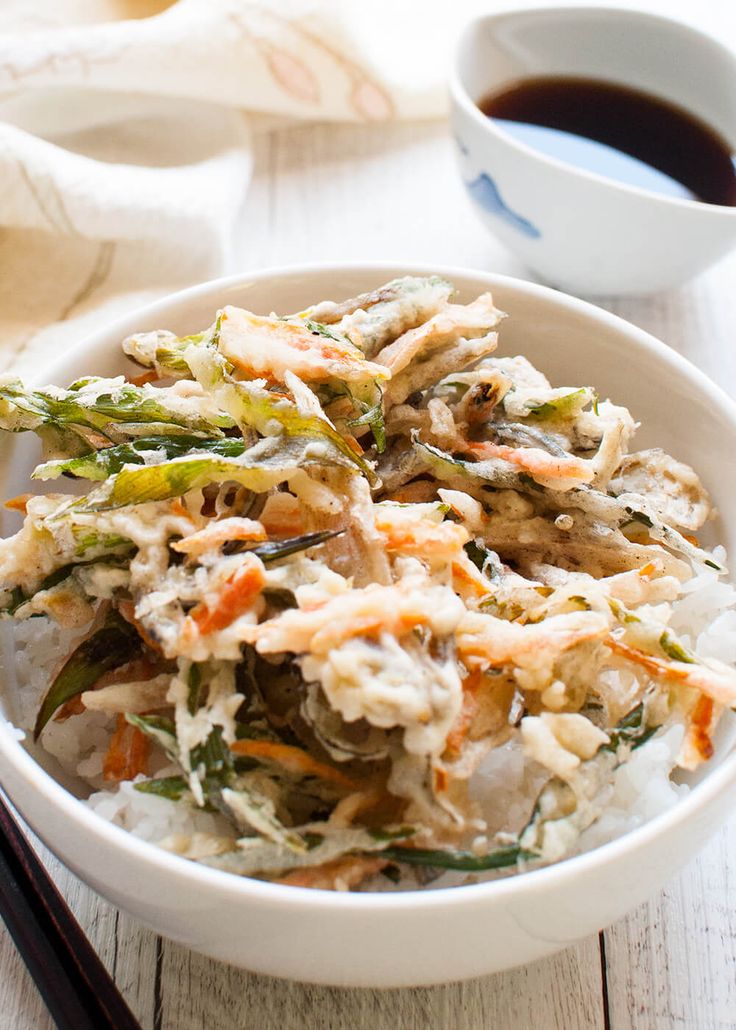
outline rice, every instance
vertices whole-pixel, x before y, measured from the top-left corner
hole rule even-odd
[[[30,619],[7,644],[16,725],[44,729],[40,760],[104,818],[185,857],[228,871],[303,886],[351,890],[377,871],[407,887],[468,882],[468,869],[499,875],[554,861],[632,828],[677,801],[687,776],[712,756],[711,738],[724,708],[736,708],[736,670],[714,655],[736,661],[736,592],[696,536],[714,510],[695,471],[656,448],[629,452],[636,424],[627,408],[597,397],[592,387],[555,386],[523,356],[495,356],[501,313],[486,292],[467,305],[448,302],[454,287],[438,277],[408,276],[350,300],[317,305],[325,324],[313,322],[314,309],[279,319],[226,306],[202,332],[178,339],[168,331],[130,337],[122,349],[149,370],[142,383],[96,377],[32,392],[16,379],[4,384],[0,429],[53,435],[53,456],[35,470],[34,478],[83,477],[93,484],[81,503],[58,492],[10,501],[27,515],[18,533],[0,542],[3,613]],[[34,616],[48,616],[80,630],[70,635]]]
[[[143,777],[111,787],[103,781],[102,766],[113,729],[108,714],[88,711],[63,721],[52,721],[44,731],[43,746],[67,776],[74,778],[76,796],[100,816],[144,840],[159,844],[176,835],[211,834],[235,838],[231,824],[222,816],[135,790],[135,784]],[[580,835],[575,853],[591,850],[639,827],[676,804],[691,788],[672,776],[684,734],[684,727],[675,725],[659,731],[616,770],[600,817]],[[84,638],[87,627],[69,632],[45,617],[2,624],[3,675],[15,727],[21,737],[32,731],[38,708],[60,661]],[[493,835],[515,834],[523,827],[549,772],[525,759],[518,739],[488,753],[469,783],[471,797],[480,804],[486,828],[476,841],[480,850]],[[673,603],[670,623],[699,655],[736,664],[736,588],[720,580],[716,572],[704,567],[683,585],[681,597]],[[362,886],[363,890],[407,890],[427,887],[429,877],[420,870],[409,870],[397,884],[375,875]],[[474,875],[448,871],[430,881],[433,888],[450,887],[512,874],[505,870]],[[154,751],[151,773],[155,776],[175,775],[180,770]],[[725,565],[725,549],[715,548],[714,559]]]
[[[139,792],[135,788],[135,783],[145,778],[140,776],[136,781],[123,782],[114,791],[106,790],[93,793],[86,802],[97,814],[145,840],[158,843],[175,834],[191,835],[196,832],[223,835],[232,835],[229,825],[223,817],[179,803]]]

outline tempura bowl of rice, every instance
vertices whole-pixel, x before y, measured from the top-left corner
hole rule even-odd
[[[600,308],[533,283],[465,269],[368,265],[284,267],[210,282],[172,295],[100,330],[30,381],[0,380],[4,514],[0,549],[1,679],[0,783],[42,841],[84,882],[150,928],[197,951],[258,973],[341,986],[393,987],[463,980],[536,960],[607,926],[651,895],[696,854],[728,816],[736,783],[736,596],[728,559],[736,552],[736,493],[733,482],[736,408],[727,395],[667,345]]]

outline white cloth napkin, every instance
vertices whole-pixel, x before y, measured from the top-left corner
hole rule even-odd
[[[252,171],[251,130],[267,119],[369,122],[438,116],[444,111],[444,69],[449,51],[446,31],[451,12],[395,0],[182,0],[168,5],[160,0],[4,0],[0,8],[0,227],[0,365],[34,363],[49,345],[60,346],[123,309],[181,285],[235,270],[241,255],[234,241],[247,239],[238,219]]]

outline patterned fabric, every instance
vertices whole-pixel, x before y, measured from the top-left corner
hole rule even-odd
[[[449,20],[461,25],[457,6],[353,0],[178,0],[2,0],[0,16],[0,361],[40,375],[39,361],[120,312],[183,285],[238,269],[246,250],[247,234],[237,222],[252,172],[251,137],[253,128],[298,120],[372,123],[394,119],[438,116],[445,110],[444,73],[450,51]]]

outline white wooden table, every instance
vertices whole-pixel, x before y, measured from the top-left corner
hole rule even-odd
[[[552,958],[515,971],[455,985],[386,992],[321,988],[255,976],[196,955],[155,935],[101,900],[47,854],[55,879],[146,1030],[234,1030],[245,1026],[254,1030],[414,1030],[595,1030],[672,1027],[699,1030],[736,1027],[736,828],[733,822],[658,896],[609,929]],[[307,127],[268,133],[258,139],[256,175],[248,199],[248,256],[244,268],[305,261],[384,259],[389,261],[454,264],[526,275],[520,264],[487,236],[476,222],[456,179],[446,128],[435,124],[370,128]],[[664,339],[736,395],[736,255],[682,290],[653,298],[608,300],[606,306]],[[4,929],[0,933],[0,1027],[15,1030],[42,1030],[52,1024]],[[723,13],[723,31],[736,40],[733,1],[704,5],[712,26],[715,7]],[[80,287],[88,272],[80,269]]]

